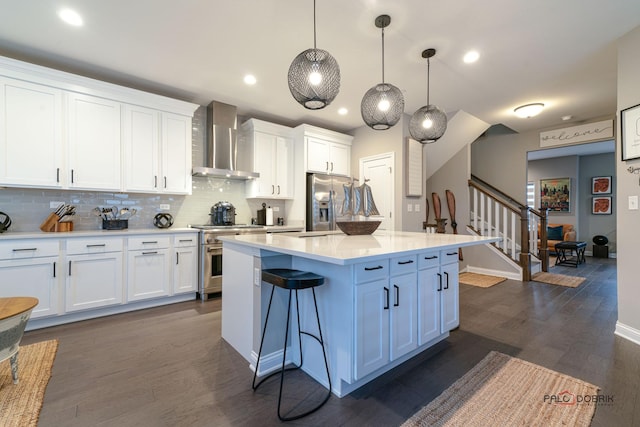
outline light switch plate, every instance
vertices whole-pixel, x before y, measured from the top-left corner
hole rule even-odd
[[[414,211],[415,212],[420,212],[420,204],[415,204]]]
[[[631,210],[638,210],[638,197],[637,195],[635,196],[629,196],[628,199],[628,209]]]
[[[408,212],[412,212],[413,210],[413,206],[410,202],[407,206],[407,210]]]
[[[274,206],[273,208],[273,212],[279,212],[279,208],[278,206]]]
[[[160,204],[160,206],[159,206],[161,210],[170,210],[170,204]]]

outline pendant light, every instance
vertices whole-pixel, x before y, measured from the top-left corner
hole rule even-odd
[[[381,28],[382,36],[382,82],[371,88],[366,92],[361,102],[361,114],[364,121],[368,126],[375,130],[385,130],[395,125],[399,120],[404,112],[404,98],[400,90],[395,86],[385,82],[384,73],[384,29],[390,24],[391,18],[387,15],[380,15],[375,20],[376,27]]]
[[[415,112],[412,116],[409,123],[409,130],[412,138],[424,144],[433,143],[443,136],[447,127],[447,118],[445,113],[435,105],[429,104],[429,84],[430,60],[436,53],[435,49],[431,48],[423,51],[421,57],[427,59],[428,70],[427,73],[427,105],[422,107]]]
[[[340,87],[340,70],[337,61],[327,51],[316,48],[316,9],[314,0],[314,16],[313,20],[314,42],[314,47],[304,51],[295,57],[289,68],[288,75],[288,85],[291,93],[295,100],[306,108],[313,110],[322,109],[331,103],[337,97]]]

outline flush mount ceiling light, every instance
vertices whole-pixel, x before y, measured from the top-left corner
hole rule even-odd
[[[544,103],[533,103],[529,104],[523,105],[514,109],[514,113],[521,118],[528,118],[536,116],[542,111],[544,107]]]
[[[316,48],[316,9],[314,0],[313,30],[314,34],[314,48],[306,50],[296,56],[290,66],[288,73],[288,83],[290,91],[295,100],[306,108],[313,110],[322,109],[331,103],[337,97],[340,87],[340,70],[337,61],[327,51]]]
[[[412,116],[409,123],[409,130],[412,138],[424,144],[433,143],[443,136],[447,127],[447,118],[445,113],[435,105],[429,104],[429,86],[430,60],[436,53],[435,49],[431,48],[423,51],[421,57],[427,59],[427,104],[416,111]]]
[[[400,90],[395,86],[385,82],[384,75],[384,29],[390,24],[391,18],[387,15],[380,15],[375,20],[376,27],[381,28],[382,36],[382,82],[371,88],[366,92],[361,102],[361,114],[364,121],[368,126],[375,130],[384,130],[388,129],[397,123],[404,112],[404,99]]]
[[[59,18],[68,24],[74,26],[83,26],[83,20],[81,16],[75,11],[70,9],[60,9],[58,13]]]

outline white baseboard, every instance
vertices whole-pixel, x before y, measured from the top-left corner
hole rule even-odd
[[[614,332],[615,334],[632,342],[640,346],[640,330],[634,328],[627,325],[623,324],[618,321],[616,324],[616,328]]]
[[[514,280],[521,281],[522,277],[521,273],[515,272],[509,272],[496,270],[477,267],[472,266],[468,266],[463,270],[467,272],[489,275],[504,277]]]

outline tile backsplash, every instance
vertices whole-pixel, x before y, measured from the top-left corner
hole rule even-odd
[[[210,208],[217,202],[223,200],[232,203],[236,209],[236,224],[250,223],[252,218],[257,216],[257,211],[264,202],[280,211],[274,212],[274,222],[276,217],[284,217],[284,201],[250,200],[245,199],[245,181],[228,180],[216,178],[193,177],[193,192],[190,196],[129,193],[115,193],[91,191],[0,188],[0,211],[9,215],[12,219],[11,232],[32,232],[39,231],[39,226],[54,209],[50,208],[50,202],[58,202],[76,205],[76,214],[73,218],[74,230],[97,230],[102,228],[101,218],[93,215],[92,210],[96,207],[108,207],[113,206],[137,209],[137,214],[129,220],[129,228],[153,228],[153,218],[159,212],[170,212],[174,218],[174,227],[185,227],[191,224],[195,225],[209,223]],[[193,165],[202,165],[205,137],[206,107],[200,107],[193,116]],[[171,208],[166,211],[160,209],[161,204],[168,204]]]

